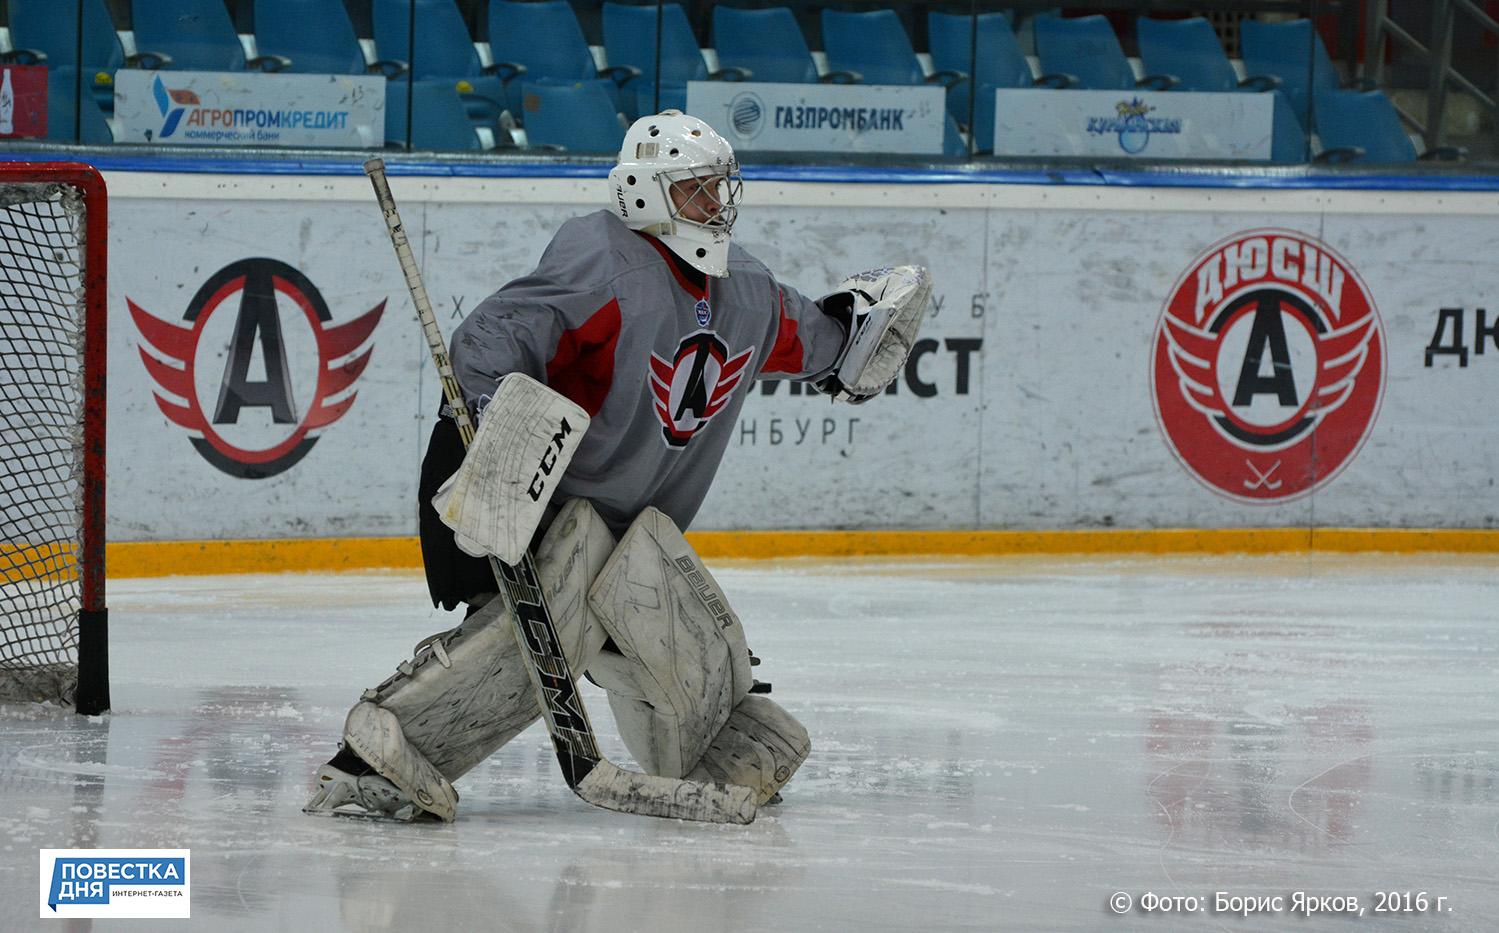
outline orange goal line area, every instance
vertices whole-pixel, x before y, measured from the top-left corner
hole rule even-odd
[[[1270,529],[1028,530],[911,531],[907,530],[815,531],[705,531],[688,533],[688,539],[705,559],[769,559],[795,557],[996,557],[1030,555],[1202,555],[1358,552],[1499,554],[1499,529],[1274,528]],[[106,545],[107,574],[113,578],[284,572],[321,572],[421,568],[421,556],[416,536],[303,539],[117,542]],[[37,569],[27,570],[21,548],[0,546],[0,571],[8,580],[16,572],[33,578]]]

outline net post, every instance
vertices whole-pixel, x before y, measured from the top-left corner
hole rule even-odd
[[[77,183],[84,192],[87,205],[84,233],[85,331],[84,346],[84,451],[82,552],[80,556],[81,610],[79,615],[78,678],[74,709],[81,715],[98,715],[110,709],[105,541],[106,537],[105,435],[107,407],[107,245],[108,233],[107,190],[101,175],[90,166],[78,165]]]

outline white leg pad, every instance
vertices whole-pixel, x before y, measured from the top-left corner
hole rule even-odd
[[[504,601],[498,595],[456,628],[424,643],[412,660],[401,664],[395,675],[365,694],[346,723],[345,740],[363,759],[420,805],[444,819],[451,819],[451,805],[443,806],[451,784],[531,724],[541,714]],[[586,500],[572,500],[558,514],[535,556],[539,576],[568,661],[580,671],[600,649],[606,635],[594,618],[586,596],[590,582],[614,548],[614,538]],[[435,809],[423,803],[423,795],[437,803]]]
[[[607,690],[622,739],[641,767],[650,774],[679,778],[693,768],[753,683],[748,650],[740,623],[717,584],[671,520],[656,509],[648,509],[637,518],[595,580],[588,597],[599,621],[621,653],[601,652],[590,667],[590,675]]]
[[[807,730],[793,717],[764,694],[754,694],[743,698],[693,770],[685,776],[693,780],[729,783],[747,787],[755,791],[757,804],[765,804],[785,785],[810,753],[811,745]]]
[[[351,749],[380,775],[385,777],[418,806],[448,822],[455,820],[458,795],[451,783],[405,738],[400,724],[392,712],[368,701],[361,701],[350,710],[345,725],[345,740]]]

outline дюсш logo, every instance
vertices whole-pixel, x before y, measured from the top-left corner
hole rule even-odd
[[[1302,496],[1326,484],[1352,461],[1370,433],[1382,398],[1385,369],[1384,336],[1373,298],[1350,264],[1321,241],[1290,230],[1251,230],[1217,243],[1195,259],[1168,296],[1154,342],[1151,376],[1157,418],[1169,446],[1189,473],[1218,494],[1249,503],[1281,502]]]

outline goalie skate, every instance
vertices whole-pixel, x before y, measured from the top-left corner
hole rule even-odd
[[[316,788],[302,811],[310,814],[350,816],[387,821],[412,822],[426,813],[414,804],[408,796],[387,779],[375,773],[358,776],[331,765],[322,765],[316,775]]]

